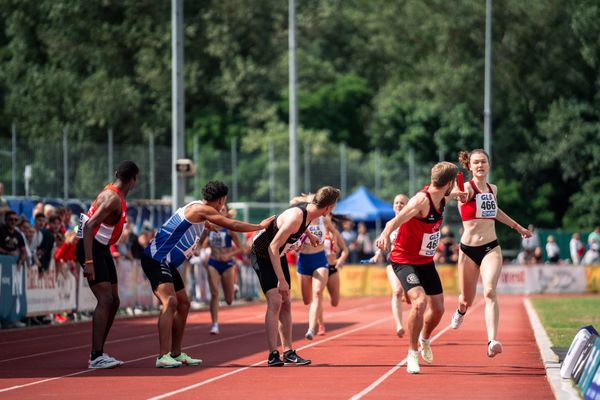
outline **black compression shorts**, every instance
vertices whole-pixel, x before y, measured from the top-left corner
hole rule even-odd
[[[118,282],[116,268],[110,251],[110,247],[99,242],[95,239],[93,239],[92,250],[92,257],[94,268],[95,279],[92,281],[88,279],[90,287],[97,283],[106,282],[113,284],[117,284]],[[85,268],[85,253],[83,239],[78,241],[76,248],[76,256],[78,261],[82,268]]]
[[[175,292],[181,291],[185,287],[181,276],[176,268],[171,269],[169,266],[162,264],[146,254],[143,254],[141,261],[142,268],[151,285],[153,291],[155,291],[160,284],[165,283],[173,283]]]
[[[420,265],[392,263],[393,270],[399,279],[406,294],[412,288],[420,286],[424,288],[426,295],[433,295],[442,294],[443,292],[442,284],[433,261],[429,263]]]
[[[277,287],[278,283],[278,279],[276,275],[272,264],[269,258],[260,258],[250,252],[250,257],[253,269],[254,269],[258,276],[262,291],[266,294],[267,291]],[[291,282],[288,264],[285,256],[281,256],[280,260],[283,273],[288,284],[291,288]]]

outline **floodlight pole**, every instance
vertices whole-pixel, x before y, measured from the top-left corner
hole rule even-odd
[[[183,70],[183,5],[182,0],[171,0],[172,16],[172,161],[171,165],[172,187],[172,211],[175,212],[183,203],[185,192],[185,178],[177,173],[176,168],[176,161],[184,156],[184,93]]]
[[[492,29],[492,0],[486,0],[486,15],[485,48],[485,60],[484,93],[484,149],[489,156],[490,165],[492,165],[492,147],[491,138],[492,132],[491,119],[492,115],[491,106],[491,64],[492,46],[491,41]],[[488,180],[492,180],[492,172],[490,168],[488,175]]]
[[[288,8],[289,14],[288,18],[289,30],[288,36],[289,52],[289,143],[289,197],[292,198],[298,194],[297,189],[297,120],[298,113],[297,111],[296,80],[296,31],[295,0],[289,0],[289,4]]]

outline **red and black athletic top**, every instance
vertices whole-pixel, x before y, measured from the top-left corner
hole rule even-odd
[[[482,193],[472,179],[469,183],[474,191],[474,196],[468,201],[459,205],[459,212],[463,221],[467,221],[475,219],[495,219],[497,214],[497,207],[495,197],[491,186],[487,182],[486,184],[489,192]]]
[[[392,248],[390,259],[393,263],[418,265],[432,263],[439,241],[440,235],[439,229],[442,223],[443,213],[445,206],[445,197],[441,202],[439,211],[435,206],[428,191],[428,186],[426,186],[420,191],[426,194],[429,201],[430,207],[427,216],[423,218],[414,217],[409,220],[400,226],[397,236]]]
[[[114,184],[110,183],[102,190],[109,190],[118,194],[121,202],[121,213],[119,221],[114,225],[102,223],[93,230],[93,237],[99,242],[106,245],[113,245],[119,240],[126,222],[126,202],[119,189]],[[83,226],[87,220],[93,216],[96,211],[96,205],[97,199],[96,199],[86,214],[82,214],[82,216],[78,233],[82,238],[83,232]]]

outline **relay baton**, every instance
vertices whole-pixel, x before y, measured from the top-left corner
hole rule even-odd
[[[457,181],[458,187],[460,190],[460,191],[464,192],[464,181],[463,174],[460,172],[458,172],[457,175]]]

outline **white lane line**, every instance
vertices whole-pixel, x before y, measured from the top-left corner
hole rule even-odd
[[[404,365],[406,362],[407,358],[404,358],[397,364],[392,368],[367,387],[360,392],[351,397],[350,400],[356,400],[360,399],[364,396],[372,391]],[[451,325],[448,325],[434,336],[430,339],[431,343],[432,343],[446,332],[451,329]],[[476,309],[483,304],[483,301],[480,301],[471,307],[470,312]]]
[[[95,371],[94,369],[86,369],[79,371],[64,375],[31,382],[2,389],[0,389],[0,393],[27,387],[60,379],[83,374]],[[264,333],[264,328],[243,334],[211,341],[194,345],[188,346],[181,348],[184,350],[232,340],[259,333]],[[371,304],[361,306],[348,310],[330,313],[329,316],[335,316],[347,314],[349,312],[354,310],[369,309],[377,306],[377,304]],[[257,318],[264,318],[264,312],[252,316],[235,319],[228,322],[229,323],[242,321]],[[156,354],[125,361],[124,364],[156,357]],[[194,327],[185,331],[188,331],[203,328],[201,327]],[[70,349],[63,350],[60,351],[65,351]]]
[[[158,400],[185,392],[205,385],[213,382],[239,373],[267,362],[263,360],[242,368],[237,369],[197,383],[183,388],[160,395],[147,399],[150,400]],[[373,326],[392,319],[392,317],[385,317],[370,323],[366,325],[349,330],[319,341],[298,348],[297,350],[301,350],[330,341],[349,334],[369,328]]]
[[[64,375],[50,378],[38,381],[31,382],[2,389],[0,389],[0,393],[27,387],[64,378],[83,374],[91,372],[98,371],[95,369],[87,369]],[[247,332],[243,334],[236,335],[231,337],[214,340],[207,342],[189,346],[183,347],[182,346],[182,350],[215,344],[238,339],[249,336],[264,332],[264,329],[261,329],[250,332]],[[152,355],[138,358],[125,361],[124,364],[136,362],[142,360],[156,357],[156,353]]]
[[[91,344],[87,344],[83,345],[66,348],[63,348],[21,356],[10,358],[0,360],[0,364],[8,362],[47,355],[89,348]],[[112,344],[125,342],[157,336],[156,332],[140,335],[121,339],[109,340],[104,344]],[[264,314],[259,314],[254,316],[244,317],[229,321],[226,323],[232,323],[264,317]],[[194,331],[206,328],[203,326],[198,326],[194,327],[186,328],[186,332]],[[151,326],[155,330],[155,325]]]

